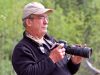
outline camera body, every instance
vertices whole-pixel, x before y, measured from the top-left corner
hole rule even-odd
[[[85,58],[90,58],[90,57],[92,54],[92,48],[86,47],[82,47],[74,45],[72,46],[68,45],[65,41],[58,41],[59,44],[62,43],[64,44],[65,52],[68,54],[74,55],[81,56]],[[52,49],[58,46],[59,45],[55,45]]]

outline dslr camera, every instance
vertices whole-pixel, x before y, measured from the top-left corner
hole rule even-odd
[[[74,55],[81,56],[85,58],[90,58],[90,57],[92,54],[92,48],[88,47],[82,47],[74,45],[72,46],[68,45],[65,41],[60,41],[56,42],[59,43],[55,45],[52,49],[53,49],[58,46],[58,44],[64,43],[62,44],[64,44],[65,52],[68,54]]]

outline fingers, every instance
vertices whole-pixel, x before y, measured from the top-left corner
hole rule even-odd
[[[59,44],[57,48],[60,49],[64,47],[64,44],[62,43],[60,44]]]
[[[59,44],[60,43],[55,43],[51,48],[51,50],[56,49],[60,49],[64,47],[64,44],[63,43]]]
[[[62,43],[58,45],[60,46],[57,47],[57,49],[62,57],[62,59],[65,55],[65,51],[64,44]]]
[[[65,48],[60,48],[62,49],[58,49],[59,52],[65,52]]]
[[[65,48],[61,48],[63,49],[58,49],[58,50],[60,57],[59,58],[63,59],[65,55]]]
[[[65,55],[65,48],[60,49],[58,50],[61,55]]]
[[[78,64],[82,62],[83,57],[74,55],[72,55],[71,59],[74,64]],[[86,44],[82,45],[83,44],[77,44],[74,46],[79,47],[86,47]]]
[[[58,46],[51,51],[49,56],[55,64],[57,62],[64,58],[65,54],[65,51],[64,44],[59,44]]]
[[[84,57],[76,56],[72,55],[71,59],[74,64],[78,64],[82,62],[83,58]]]

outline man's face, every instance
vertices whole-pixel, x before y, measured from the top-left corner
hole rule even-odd
[[[47,14],[42,14],[40,15],[34,15],[32,20],[31,21],[31,26],[32,32],[33,32],[37,34],[41,34],[39,35],[47,33],[48,22],[48,18]]]

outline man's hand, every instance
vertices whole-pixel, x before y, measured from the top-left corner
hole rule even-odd
[[[83,57],[79,56],[72,55],[71,59],[74,64],[80,64],[82,61]]]
[[[65,51],[64,44],[59,44],[57,47],[52,50],[49,56],[54,63],[58,62],[59,61],[64,58],[65,54]]]
[[[71,59],[74,64],[78,64],[81,63],[84,58],[80,56],[72,55]],[[81,47],[86,47],[86,44],[82,45],[75,45]]]

